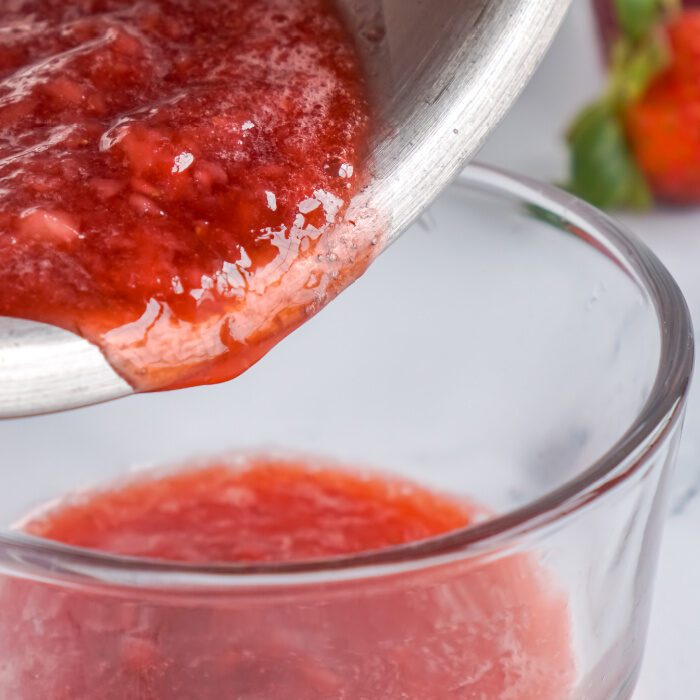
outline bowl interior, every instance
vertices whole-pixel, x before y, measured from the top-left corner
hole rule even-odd
[[[576,477],[613,446],[634,421],[652,390],[660,358],[660,328],[652,302],[634,278],[574,230],[510,194],[481,192],[468,185],[456,185],[348,291],[239,379],[224,385],[135,397],[66,413],[0,422],[2,485],[0,489],[0,528],[6,528],[34,507],[70,491],[102,484],[133,470],[226,451],[282,449],[336,459],[347,465],[388,470],[450,493],[469,496],[501,514],[531,502]]]

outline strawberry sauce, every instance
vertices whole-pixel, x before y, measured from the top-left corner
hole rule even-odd
[[[73,498],[27,524],[24,529],[31,534],[77,546],[119,554],[198,563],[227,562],[245,563],[294,561],[363,552],[431,537],[469,524],[477,511],[468,505],[442,497],[403,481],[392,481],[341,470],[310,468],[305,462],[257,458],[239,468],[223,462],[196,469],[182,470],[158,478],[142,479],[110,490]]]
[[[146,390],[221,381],[239,374],[361,273],[369,258],[370,242],[360,240],[351,221],[341,225],[346,208],[360,187],[369,120],[365,91],[353,43],[327,0],[10,0],[0,3],[0,313],[51,323],[80,334],[99,345],[113,366],[136,388]]]
[[[86,582],[74,587],[0,577],[0,695],[17,700],[222,700],[458,700],[561,700],[569,696],[575,674],[567,602],[533,554],[503,552],[496,556],[459,555],[447,562],[384,570],[360,569],[349,577],[331,569],[322,581],[279,574],[265,585],[242,574],[225,576],[198,591],[201,580],[185,571],[172,589],[153,585],[145,589]],[[465,501],[433,493],[413,483],[301,460],[253,457],[191,466],[175,471],[158,471],[100,490],[69,497],[25,521],[22,528],[35,535],[97,550],[200,564],[286,562],[355,553],[425,539],[472,523],[485,512]]]

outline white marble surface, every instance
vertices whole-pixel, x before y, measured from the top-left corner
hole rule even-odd
[[[658,576],[647,652],[635,700],[700,700],[700,639],[696,635],[700,618],[700,560],[696,543],[700,525],[700,462],[700,383],[696,382],[691,397],[683,442],[680,450],[673,506],[667,523]],[[565,125],[578,108],[600,89],[603,80],[588,0],[574,0],[567,21],[540,70],[515,107],[483,149],[479,159],[551,181],[562,179],[566,169],[566,156],[561,137]],[[622,215],[618,216],[655,251],[677,279],[687,298],[696,328],[700,330],[700,210],[661,210],[642,216]]]

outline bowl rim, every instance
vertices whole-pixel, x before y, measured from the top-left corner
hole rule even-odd
[[[391,574],[433,566],[449,561],[498,552],[570,516],[623,485],[650,462],[658,448],[681,421],[693,372],[694,350],[692,323],[686,302],[675,280],[653,252],[619,223],[596,208],[563,191],[528,177],[483,164],[469,164],[449,189],[475,190],[518,199],[558,219],[566,228],[612,260],[645,291],[653,306],[660,329],[660,351],[656,377],[648,398],[632,424],[607,452],[574,478],[524,505],[491,519],[432,538],[372,552],[282,563],[242,564],[192,564],[109,554],[67,545],[16,532],[0,532],[0,570],[11,562],[12,575],[47,578],[76,583],[86,580],[131,587],[198,587],[289,585]]]

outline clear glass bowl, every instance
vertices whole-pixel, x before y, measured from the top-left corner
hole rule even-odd
[[[604,215],[560,191],[482,166],[474,166],[346,293],[242,377],[226,385],[136,397],[61,414],[0,422],[2,473],[0,505],[0,697],[16,700],[113,699],[361,700],[431,700],[491,698],[502,700],[610,700],[629,697],[640,666],[668,487],[692,368],[693,344],[687,308],[673,280],[652,254]],[[59,545],[22,534],[15,525],[31,510],[66,493],[107,483],[129,472],[209,454],[263,449],[301,452],[388,471],[484,505],[491,516],[471,527],[422,542],[357,556],[291,564],[190,566],[111,556]]]

